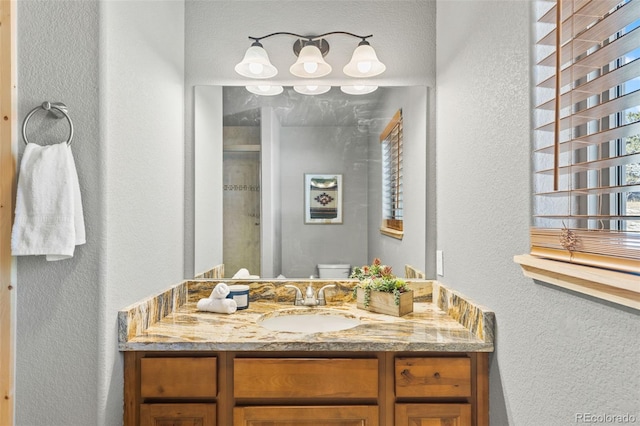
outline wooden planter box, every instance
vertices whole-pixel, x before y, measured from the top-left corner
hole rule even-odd
[[[364,300],[364,290],[358,287],[357,292],[357,308],[373,312],[385,314],[399,317],[407,314],[413,312],[413,291],[409,291],[401,294],[399,306],[395,304],[394,296],[393,293],[389,293],[376,291],[371,291],[371,299],[368,307],[365,307]]]

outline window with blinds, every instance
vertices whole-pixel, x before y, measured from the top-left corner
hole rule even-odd
[[[531,255],[628,272],[640,273],[640,31],[640,0],[558,0],[537,2],[538,12],[534,98],[537,105],[534,120],[534,216],[531,231]]]
[[[381,228],[381,233],[397,238],[402,238],[403,234],[403,137],[402,110],[398,110],[380,136],[382,155],[382,176],[383,210],[383,221]]]

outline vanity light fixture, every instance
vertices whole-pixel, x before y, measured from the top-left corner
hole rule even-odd
[[[253,42],[246,52],[242,61],[235,66],[235,71],[242,76],[261,79],[273,77],[277,74],[277,69],[271,64],[267,53],[260,41],[266,38],[278,35],[291,36],[297,38],[293,45],[293,50],[298,59],[289,69],[294,76],[305,78],[316,78],[325,76],[332,72],[332,67],[323,59],[329,51],[329,45],[325,38],[334,35],[344,35],[362,39],[354,51],[350,62],[343,68],[343,72],[348,76],[360,78],[372,77],[383,73],[387,67],[377,58],[376,52],[367,40],[374,35],[363,36],[341,31],[336,31],[318,35],[303,35],[287,32],[277,32],[260,37],[249,37]]]
[[[322,94],[328,92],[332,87],[328,85],[296,85],[292,87],[298,93],[306,95],[315,95]]]
[[[349,86],[340,86],[341,91],[347,94],[354,95],[361,95],[371,93],[377,90],[378,86],[372,85],[353,85]]]
[[[264,85],[254,85],[246,86],[246,89],[250,92],[258,95],[267,96],[271,96],[278,95],[282,93],[284,89],[281,85],[272,85],[266,84]]]

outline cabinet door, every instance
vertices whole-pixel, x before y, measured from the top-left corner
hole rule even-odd
[[[395,426],[468,426],[472,425],[471,404],[396,404],[395,413]]]
[[[278,406],[276,407],[234,407],[234,426],[378,426],[378,406]]]
[[[140,404],[140,426],[216,426],[216,408],[215,404],[201,404],[180,403],[176,404]]]

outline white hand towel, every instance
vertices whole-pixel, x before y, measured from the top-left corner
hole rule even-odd
[[[259,275],[251,275],[249,271],[245,268],[241,268],[236,272],[232,278],[233,279],[259,279]]]
[[[206,298],[200,299],[197,303],[197,309],[201,311],[206,311],[219,313],[231,314],[237,311],[237,304],[235,300],[231,299],[215,299]]]
[[[78,177],[70,146],[65,142],[57,144],[42,146],[32,143],[28,143],[23,154],[18,181],[14,225],[12,231],[12,252],[13,256],[30,255],[45,255],[48,261],[67,259],[73,256],[75,246],[86,243],[84,222]]]
[[[228,294],[229,294],[230,290],[227,284],[225,283],[218,283],[213,290],[209,297],[209,299],[225,299]]]

